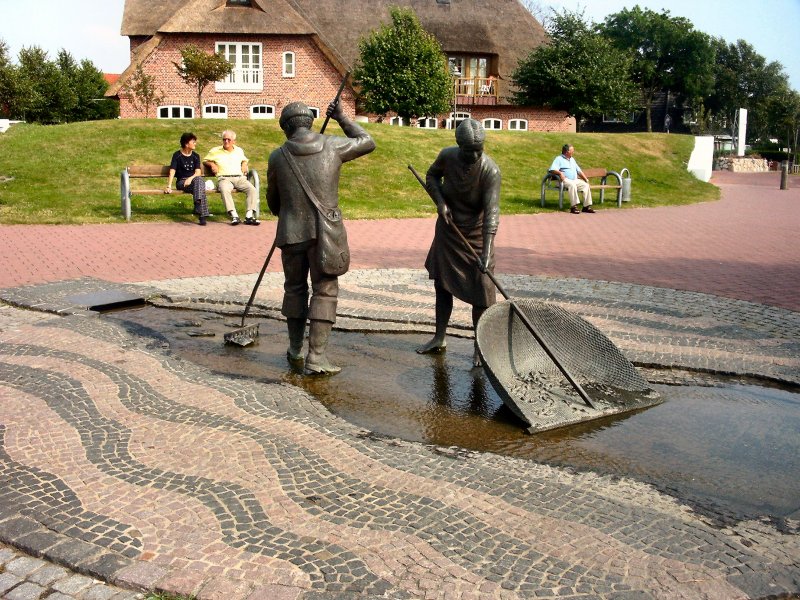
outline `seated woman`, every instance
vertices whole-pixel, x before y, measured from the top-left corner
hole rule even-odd
[[[167,186],[164,192],[169,195],[172,191],[172,181],[176,180],[176,189],[193,194],[194,208],[194,214],[198,215],[199,225],[206,226],[206,217],[210,216],[208,212],[205,183],[201,175],[201,163],[199,155],[195,151],[197,139],[192,132],[183,133],[180,139],[181,149],[174,153],[171,160]]]

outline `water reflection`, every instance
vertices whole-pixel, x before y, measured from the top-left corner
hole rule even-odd
[[[786,516],[800,511],[800,396],[783,390],[746,386],[711,388],[655,386],[665,398],[664,404],[637,412],[583,423],[530,436],[503,403],[481,369],[471,369],[472,340],[451,338],[445,355],[416,355],[420,335],[346,333],[334,331],[330,356],[344,368],[341,374],[331,378],[307,378],[292,372],[285,358],[286,340],[285,327],[278,321],[262,321],[258,345],[237,349],[223,344],[224,319],[192,317],[203,331],[216,337],[190,337],[188,327],[175,326],[186,317],[169,310],[150,308],[107,315],[142,335],[141,324],[151,329],[149,335],[166,337],[173,352],[214,372],[272,381],[282,381],[302,387],[332,412],[358,426],[385,435],[442,446],[457,446],[583,469],[632,477],[650,483],[680,498],[741,513]]]

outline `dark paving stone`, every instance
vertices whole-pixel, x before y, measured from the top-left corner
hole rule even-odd
[[[105,581],[112,581],[117,573],[122,569],[131,565],[136,561],[132,559],[109,553],[106,553],[99,557],[87,561],[79,566],[81,571],[98,579]]]
[[[58,564],[72,568],[76,565],[82,564],[102,550],[96,546],[76,539],[70,539],[50,549],[46,554],[46,558]]]
[[[14,545],[23,551],[33,556],[41,557],[47,550],[64,541],[66,537],[48,530],[41,531],[34,531],[26,535],[14,539]]]

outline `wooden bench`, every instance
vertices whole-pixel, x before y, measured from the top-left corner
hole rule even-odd
[[[602,205],[604,201],[605,190],[616,190],[618,207],[622,205],[622,178],[620,174],[614,171],[609,171],[603,168],[597,168],[593,169],[583,169],[583,172],[590,181],[591,191],[600,190],[599,200]],[[541,206],[545,207],[545,197],[548,189],[554,190],[558,190],[559,205],[559,209],[563,209],[564,184],[558,176],[548,171],[542,180],[541,187]],[[617,185],[607,183],[609,175],[615,177],[617,181]],[[592,183],[590,180],[600,178],[600,184]]]
[[[131,196],[136,195],[163,195],[169,175],[170,165],[147,164],[143,165],[132,164],[127,166],[121,173],[120,182],[121,212],[126,221],[130,221],[131,213]],[[260,180],[256,170],[252,169],[248,171],[247,178],[256,189],[259,199],[256,216],[260,215]],[[147,180],[148,187],[132,187],[132,180]],[[203,166],[203,174],[205,178],[217,180],[208,167]],[[175,190],[172,194],[180,196],[185,193],[180,190]],[[207,194],[220,193],[216,188],[212,191],[208,191]]]

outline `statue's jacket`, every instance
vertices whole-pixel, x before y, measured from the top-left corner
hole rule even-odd
[[[361,127],[349,122],[344,129],[349,137],[313,134],[308,141],[299,142],[288,139],[282,147],[292,154],[308,185],[325,208],[337,208],[340,169],[342,164],[372,151],[375,147],[374,141]],[[276,238],[276,246],[281,247],[316,239],[317,232],[316,223],[318,216],[316,207],[312,204],[279,148],[271,153],[268,163],[267,182],[267,202],[271,212],[279,216]]]

